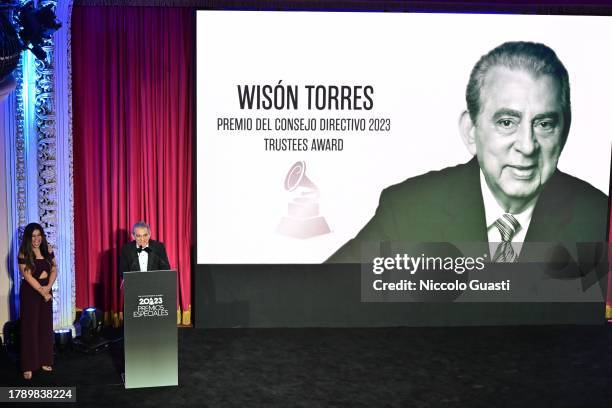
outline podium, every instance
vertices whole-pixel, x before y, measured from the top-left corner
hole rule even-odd
[[[177,300],[176,289],[177,275],[175,270],[128,272],[124,273],[124,339],[125,361],[125,388],[135,388],[165,386],[178,386],[178,363],[177,340],[176,308]]]

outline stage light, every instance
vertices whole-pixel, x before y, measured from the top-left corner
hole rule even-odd
[[[7,351],[12,352],[19,352],[20,334],[20,320],[15,321],[10,321],[5,324],[3,328],[4,345]]]
[[[105,350],[114,343],[121,340],[121,337],[113,339],[109,339],[102,336],[101,334],[103,327],[103,313],[94,307],[89,307],[84,309],[79,320],[80,330],[80,335],[73,340],[73,345],[75,350],[89,354],[96,353]]]
[[[72,342],[72,331],[69,329],[59,329],[54,331],[55,344],[56,348],[60,353],[64,351],[71,346]]]
[[[79,321],[81,329],[81,340],[86,342],[90,342],[97,338],[100,334],[102,330],[103,320],[102,312],[98,310],[94,307],[89,307],[84,310]]]

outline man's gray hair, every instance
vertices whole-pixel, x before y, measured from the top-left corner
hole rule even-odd
[[[524,70],[537,77],[544,75],[549,75],[555,78],[559,83],[561,94],[561,102],[564,120],[563,138],[568,136],[571,120],[570,86],[568,72],[553,50],[544,44],[531,42],[506,42],[490,51],[477,62],[471,73],[466,92],[466,99],[468,111],[472,122],[476,123],[478,116],[481,112],[481,90],[484,85],[486,75],[491,68],[501,66],[513,70]]]
[[[151,230],[149,224],[143,221],[139,221],[134,224],[132,229],[132,233],[135,234],[135,230],[138,228],[146,228],[150,235]]]

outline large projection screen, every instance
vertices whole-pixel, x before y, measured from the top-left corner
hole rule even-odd
[[[528,41],[544,43],[554,50],[569,72],[571,88],[572,125],[557,167],[607,194],[609,185],[612,100],[612,54],[608,48],[612,32],[612,19],[604,17],[449,14],[202,11],[197,11],[197,148],[196,169],[197,191],[197,264],[223,264],[322,263],[359,231],[375,213],[382,189],[410,177],[466,162],[472,157],[459,135],[459,118],[466,108],[465,93],[470,71],[482,55],[506,41]]]

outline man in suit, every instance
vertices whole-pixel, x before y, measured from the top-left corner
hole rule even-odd
[[[151,239],[151,231],[149,226],[146,222],[140,221],[133,225],[132,233],[133,241],[127,243],[122,247],[119,258],[119,273],[122,278],[124,272],[133,271],[145,271],[166,270],[170,269],[170,265],[167,256],[164,244],[160,242]]]
[[[383,191],[375,215],[359,233],[336,252],[328,262],[362,262],[362,245],[367,242],[401,241],[408,242],[488,242],[492,262],[514,262],[527,256],[530,251],[521,250],[523,242],[602,242],[606,240],[607,211],[608,207],[607,197],[589,184],[557,170],[557,163],[568,136],[571,120],[569,77],[567,71],[552,49],[542,44],[523,42],[508,42],[495,48],[481,58],[472,70],[466,93],[467,109],[460,117],[460,133],[467,148],[474,157],[467,163],[408,179]]]

